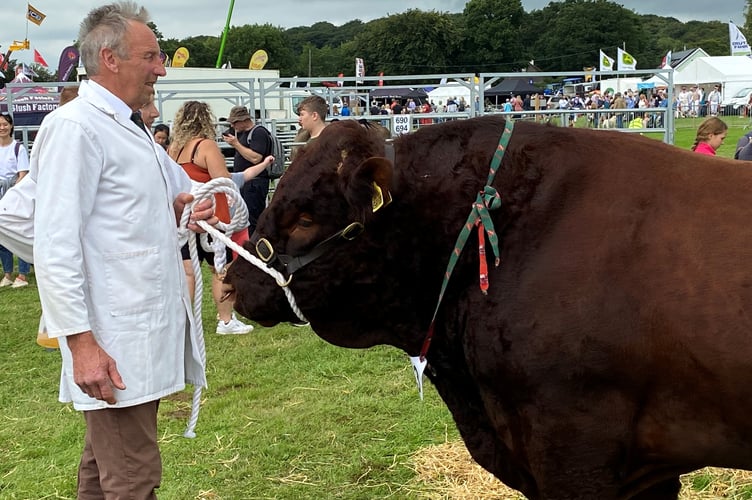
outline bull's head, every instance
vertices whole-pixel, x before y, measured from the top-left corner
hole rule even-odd
[[[240,257],[232,266],[225,279],[226,290],[236,296],[235,307],[239,313],[264,325],[297,320],[280,286],[287,286],[292,292],[297,304],[316,332],[331,343],[348,347],[366,347],[385,342],[414,352],[422,337],[409,340],[398,334],[414,311],[401,294],[400,271],[407,264],[399,261],[394,244],[394,209],[398,201],[391,205],[393,189],[393,164],[384,157],[385,142],[372,131],[352,121],[333,122],[302,150],[278,184],[272,201],[259,219],[256,231],[244,248],[284,276],[280,283]]]

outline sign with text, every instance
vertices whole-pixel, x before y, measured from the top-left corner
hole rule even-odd
[[[399,114],[397,115],[393,115],[392,120],[392,131],[393,135],[399,135],[411,132],[411,116],[408,114]]]

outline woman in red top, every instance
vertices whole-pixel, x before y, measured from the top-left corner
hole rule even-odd
[[[695,141],[691,149],[698,153],[712,156],[716,155],[716,151],[723,143],[726,137],[728,128],[727,124],[722,120],[716,117],[709,117],[702,122],[698,128]]]
[[[432,108],[429,102],[426,100],[420,107],[420,112],[423,113],[430,113],[432,112]],[[433,119],[431,118],[420,118],[419,121],[420,125],[429,125],[433,123]]]
[[[205,183],[214,178],[231,177],[222,154],[215,139],[215,118],[208,105],[204,102],[186,101],[177,112],[173,125],[173,138],[168,150],[170,157],[182,166],[190,178],[198,183]],[[218,313],[217,334],[241,334],[250,332],[253,327],[239,321],[232,312],[233,304],[228,300],[222,301],[222,282],[215,271],[213,253],[205,252],[199,244],[199,260],[205,260],[211,267],[212,275],[212,294]],[[215,215],[224,223],[230,222],[230,211],[225,194],[215,194]],[[195,277],[187,245],[182,248],[183,261],[189,287],[192,297],[195,287]],[[232,259],[232,253],[228,250],[226,258],[228,264]]]

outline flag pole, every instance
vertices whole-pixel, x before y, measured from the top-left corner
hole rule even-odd
[[[222,63],[223,55],[230,24],[233,10],[234,8],[234,0],[230,0],[230,5],[228,10],[228,14],[226,19],[226,23],[223,32],[218,57],[216,63],[216,68],[220,68]]]

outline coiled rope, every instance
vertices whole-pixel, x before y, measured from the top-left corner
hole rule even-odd
[[[288,285],[289,281],[279,272],[269,267],[262,261],[231,240],[230,236],[235,232],[247,227],[248,215],[247,207],[234,182],[228,178],[215,178],[204,184],[197,185],[193,190],[194,201],[184,207],[179,226],[179,233],[188,237],[189,249],[195,280],[193,311],[197,342],[202,367],[206,367],[206,354],[202,314],[203,282],[201,278],[201,268],[197,250],[198,237],[204,250],[214,252],[214,260],[216,272],[221,273],[225,267],[226,253],[225,248],[229,247],[260,270],[271,276],[282,289],[292,309],[301,321],[308,322],[298,307]],[[225,193],[230,207],[235,209],[229,223],[218,222],[214,227],[202,220],[195,223],[207,233],[200,235],[188,230],[187,226],[194,206],[207,198],[214,204],[214,194]],[[195,386],[190,417],[184,436],[190,438],[196,437],[195,428],[198,418],[203,386]],[[212,244],[209,248],[207,234],[212,236]]]

